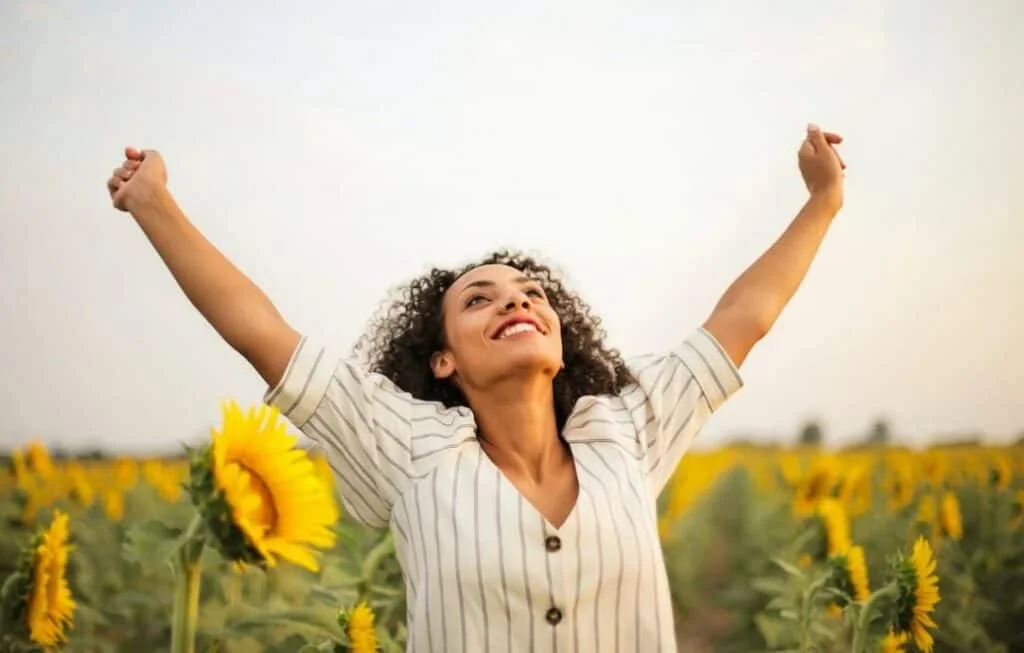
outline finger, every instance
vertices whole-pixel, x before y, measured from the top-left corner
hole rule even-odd
[[[125,182],[124,180],[119,177],[114,176],[109,179],[107,183],[108,192],[113,195],[118,191]]]
[[[142,165],[142,161],[134,160],[125,160],[122,164],[122,168],[133,171],[137,169]]]
[[[807,138],[816,152],[823,152],[829,146],[822,132],[818,126],[812,123],[807,126]]]
[[[846,169],[846,165],[843,159],[839,153],[835,148],[832,148],[832,150],[839,162],[841,167],[841,169]]]
[[[798,154],[802,156],[807,156],[811,155],[815,152],[815,148],[809,139],[804,139],[801,144],[798,150]]]
[[[129,147],[125,147],[124,154],[127,159],[141,161],[143,158],[143,153],[135,148]]]
[[[841,135],[831,132],[823,132],[826,140],[830,144],[839,144],[843,142],[843,138]]]
[[[134,171],[125,169],[124,167],[114,168],[113,177],[117,177],[126,181],[130,180],[131,177]]]

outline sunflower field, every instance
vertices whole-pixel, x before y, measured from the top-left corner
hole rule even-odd
[[[360,527],[347,519],[333,491],[328,465],[316,453],[302,450],[272,408],[256,407],[244,412],[232,403],[209,440],[168,459],[105,458],[57,459],[38,441],[7,455],[0,479],[0,651],[63,651],[81,652],[403,651],[405,642],[405,597],[390,535]],[[992,447],[965,445],[914,451],[889,446],[844,450],[735,447],[687,454],[660,502],[660,527],[676,612],[681,651],[965,651],[1010,652],[1024,650],[1024,629],[1017,623],[1024,610],[1024,446]]]

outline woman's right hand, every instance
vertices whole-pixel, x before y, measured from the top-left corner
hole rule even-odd
[[[127,146],[124,151],[126,159],[119,167],[115,168],[107,183],[107,187],[114,207],[121,211],[132,212],[134,207],[154,198],[166,189],[167,179],[166,167],[160,154],[154,150],[145,150],[141,151]]]

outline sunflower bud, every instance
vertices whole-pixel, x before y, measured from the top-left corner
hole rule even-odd
[[[68,558],[73,547],[68,545],[69,531],[67,514],[56,511],[49,527],[39,532],[21,553],[15,570],[3,585],[0,603],[0,647],[7,648],[17,644],[53,649],[62,646],[66,640],[66,632],[72,625],[75,604],[66,577]]]
[[[364,601],[359,603],[351,610],[340,610],[337,621],[349,640],[349,652],[354,653],[375,653],[378,649],[378,642],[374,626],[375,615],[367,603]]]
[[[909,558],[900,553],[895,560],[895,579],[898,595],[890,621],[891,627],[895,635],[903,640],[913,639],[917,648],[925,653],[930,653],[934,644],[933,635],[928,631],[937,627],[931,616],[935,606],[940,600],[937,576],[935,574],[936,562],[929,544],[923,537],[919,537],[914,544],[911,556]]]

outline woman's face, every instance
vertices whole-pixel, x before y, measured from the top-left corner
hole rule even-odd
[[[446,347],[434,355],[431,362],[434,373],[438,378],[452,378],[459,386],[485,387],[508,378],[534,374],[546,374],[553,378],[562,367],[562,346],[559,317],[548,303],[546,295],[539,283],[526,277],[521,271],[505,265],[493,264],[473,268],[455,281],[443,298],[443,319]]]

